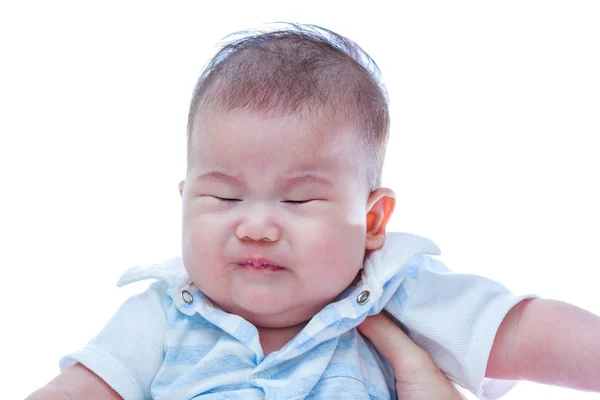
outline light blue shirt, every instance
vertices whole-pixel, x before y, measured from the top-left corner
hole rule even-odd
[[[62,371],[79,361],[100,376],[125,399],[270,399],[396,399],[394,373],[385,359],[355,329],[367,316],[376,314],[384,309],[402,325],[413,339],[426,350],[449,378],[482,398],[498,398],[513,386],[514,382],[491,380],[484,377],[490,351],[498,326],[510,308],[526,297],[513,296],[504,286],[478,276],[452,273],[432,256],[440,254],[438,248],[429,240],[408,234],[388,233],[384,248],[372,254],[363,265],[362,279],[313,317],[300,333],[278,351],[264,356],[255,327],[239,316],[226,313],[213,303],[191,283],[179,258],[158,265],[132,268],[121,277],[119,285],[150,278],[157,280],[148,290],[127,300],[101,332],[83,349],[62,359],[60,364]]]

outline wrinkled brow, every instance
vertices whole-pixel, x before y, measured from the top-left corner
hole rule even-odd
[[[221,181],[232,184],[238,186],[242,186],[242,181],[237,177],[220,172],[216,171],[211,171],[213,172],[206,173],[198,176],[196,179],[198,181],[208,180]]]
[[[281,178],[278,183],[278,185],[288,188],[296,185],[314,183],[330,187],[334,186],[331,181],[323,176],[312,173],[303,173],[285,178]],[[205,180],[212,180],[225,182],[237,186],[245,186],[241,178],[217,171],[213,171],[201,175],[196,178],[200,181]]]
[[[283,179],[284,184],[291,186],[304,183],[315,183],[327,186],[333,186],[333,183],[328,179],[322,176],[316,174],[308,173],[304,173],[297,175]]]

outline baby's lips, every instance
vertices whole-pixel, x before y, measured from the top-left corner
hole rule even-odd
[[[276,268],[282,268],[284,267],[274,261],[270,260],[266,258],[259,258],[249,257],[241,260],[237,262],[238,265],[257,268],[263,267]]]

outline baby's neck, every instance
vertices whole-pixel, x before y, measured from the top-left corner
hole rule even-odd
[[[263,351],[265,357],[271,353],[279,350],[292,339],[295,335],[301,331],[308,322],[308,320],[297,325],[279,328],[271,328],[257,327],[259,338]]]

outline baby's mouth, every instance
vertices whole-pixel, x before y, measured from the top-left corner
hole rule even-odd
[[[238,265],[245,268],[254,270],[265,271],[276,271],[283,270],[283,267],[273,264],[265,262],[247,261],[243,261],[236,264]]]

